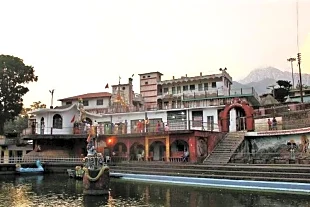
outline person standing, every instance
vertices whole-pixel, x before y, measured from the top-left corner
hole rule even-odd
[[[145,128],[145,132],[149,132],[149,123],[150,125],[149,120],[147,117],[144,122]]]
[[[277,121],[275,117],[273,117],[272,124],[273,130],[277,130]]]
[[[267,122],[268,126],[268,129],[271,130],[272,130],[272,123],[270,119],[269,118]]]

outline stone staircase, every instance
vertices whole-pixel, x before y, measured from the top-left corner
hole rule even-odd
[[[244,139],[245,132],[231,132],[229,134],[228,132],[224,139],[221,140],[217,145],[211,154],[204,160],[204,164],[227,164],[229,161],[231,157],[237,149]]]

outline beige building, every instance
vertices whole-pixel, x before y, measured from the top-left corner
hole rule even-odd
[[[158,86],[158,82],[162,81],[161,80],[161,77],[163,74],[159,72],[151,72],[147,73],[139,74],[140,78],[140,93],[142,96],[144,100],[144,105],[146,109],[150,109],[158,107],[157,106]]]
[[[231,89],[232,82],[232,78],[225,70],[221,70],[219,74],[203,75],[201,72],[199,76],[189,77],[186,75],[179,78],[174,77],[170,80],[160,81],[157,83],[158,87],[158,93],[157,100],[158,108],[163,109],[173,109],[181,107],[182,103],[186,106],[183,107],[191,107],[190,104],[198,104],[199,105],[199,99],[204,100],[206,103],[200,106],[212,106],[214,101],[215,97],[224,96],[228,96],[232,93],[235,93]],[[206,100],[208,97],[212,98],[208,101]],[[192,103],[190,100],[193,100]]]

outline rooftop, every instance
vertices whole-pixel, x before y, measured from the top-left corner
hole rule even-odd
[[[75,96],[61,99],[57,100],[59,101],[63,101],[74,100],[78,100],[79,98],[84,99],[99,98],[107,97],[111,97],[112,96],[111,93],[107,92],[98,92],[96,93],[89,93]]]
[[[232,77],[225,71],[222,72],[217,74],[203,75],[202,76],[202,72],[199,76],[195,76],[189,77],[187,75],[180,77],[182,78],[177,78],[173,79],[165,80],[158,82],[159,85],[173,83],[177,83],[185,81],[187,82],[200,80],[216,78],[220,78],[224,76],[228,78],[231,82],[232,81]]]
[[[163,75],[163,74],[157,71],[158,72],[150,72],[138,74],[138,75],[142,76],[140,75],[145,75],[157,73],[161,75]]]

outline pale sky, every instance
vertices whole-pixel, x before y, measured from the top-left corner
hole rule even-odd
[[[39,78],[38,82],[29,85],[30,91],[24,98],[24,102],[27,107],[34,101],[41,101],[49,106],[51,97],[48,90],[55,89],[54,98],[54,105],[58,105],[57,99],[92,92],[109,91],[104,89],[106,82],[110,85],[117,84],[119,74],[122,78],[121,83],[127,83],[129,77],[134,74],[134,85],[135,92],[139,92],[139,73],[158,71],[164,73],[163,79],[171,79],[173,75],[179,77],[187,74],[191,76],[212,73],[217,73],[219,68],[227,67],[234,80],[238,80],[244,77],[253,69],[266,66],[273,66],[283,70],[289,70],[291,65],[285,60],[291,56],[295,57],[297,52],[296,29],[296,0],[194,0],[129,0],[125,1],[117,0],[110,1],[104,0],[43,0],[0,0],[0,54],[13,55],[23,59],[26,64],[34,67]],[[302,56],[302,72],[310,73],[310,0],[299,0],[299,43]]]

